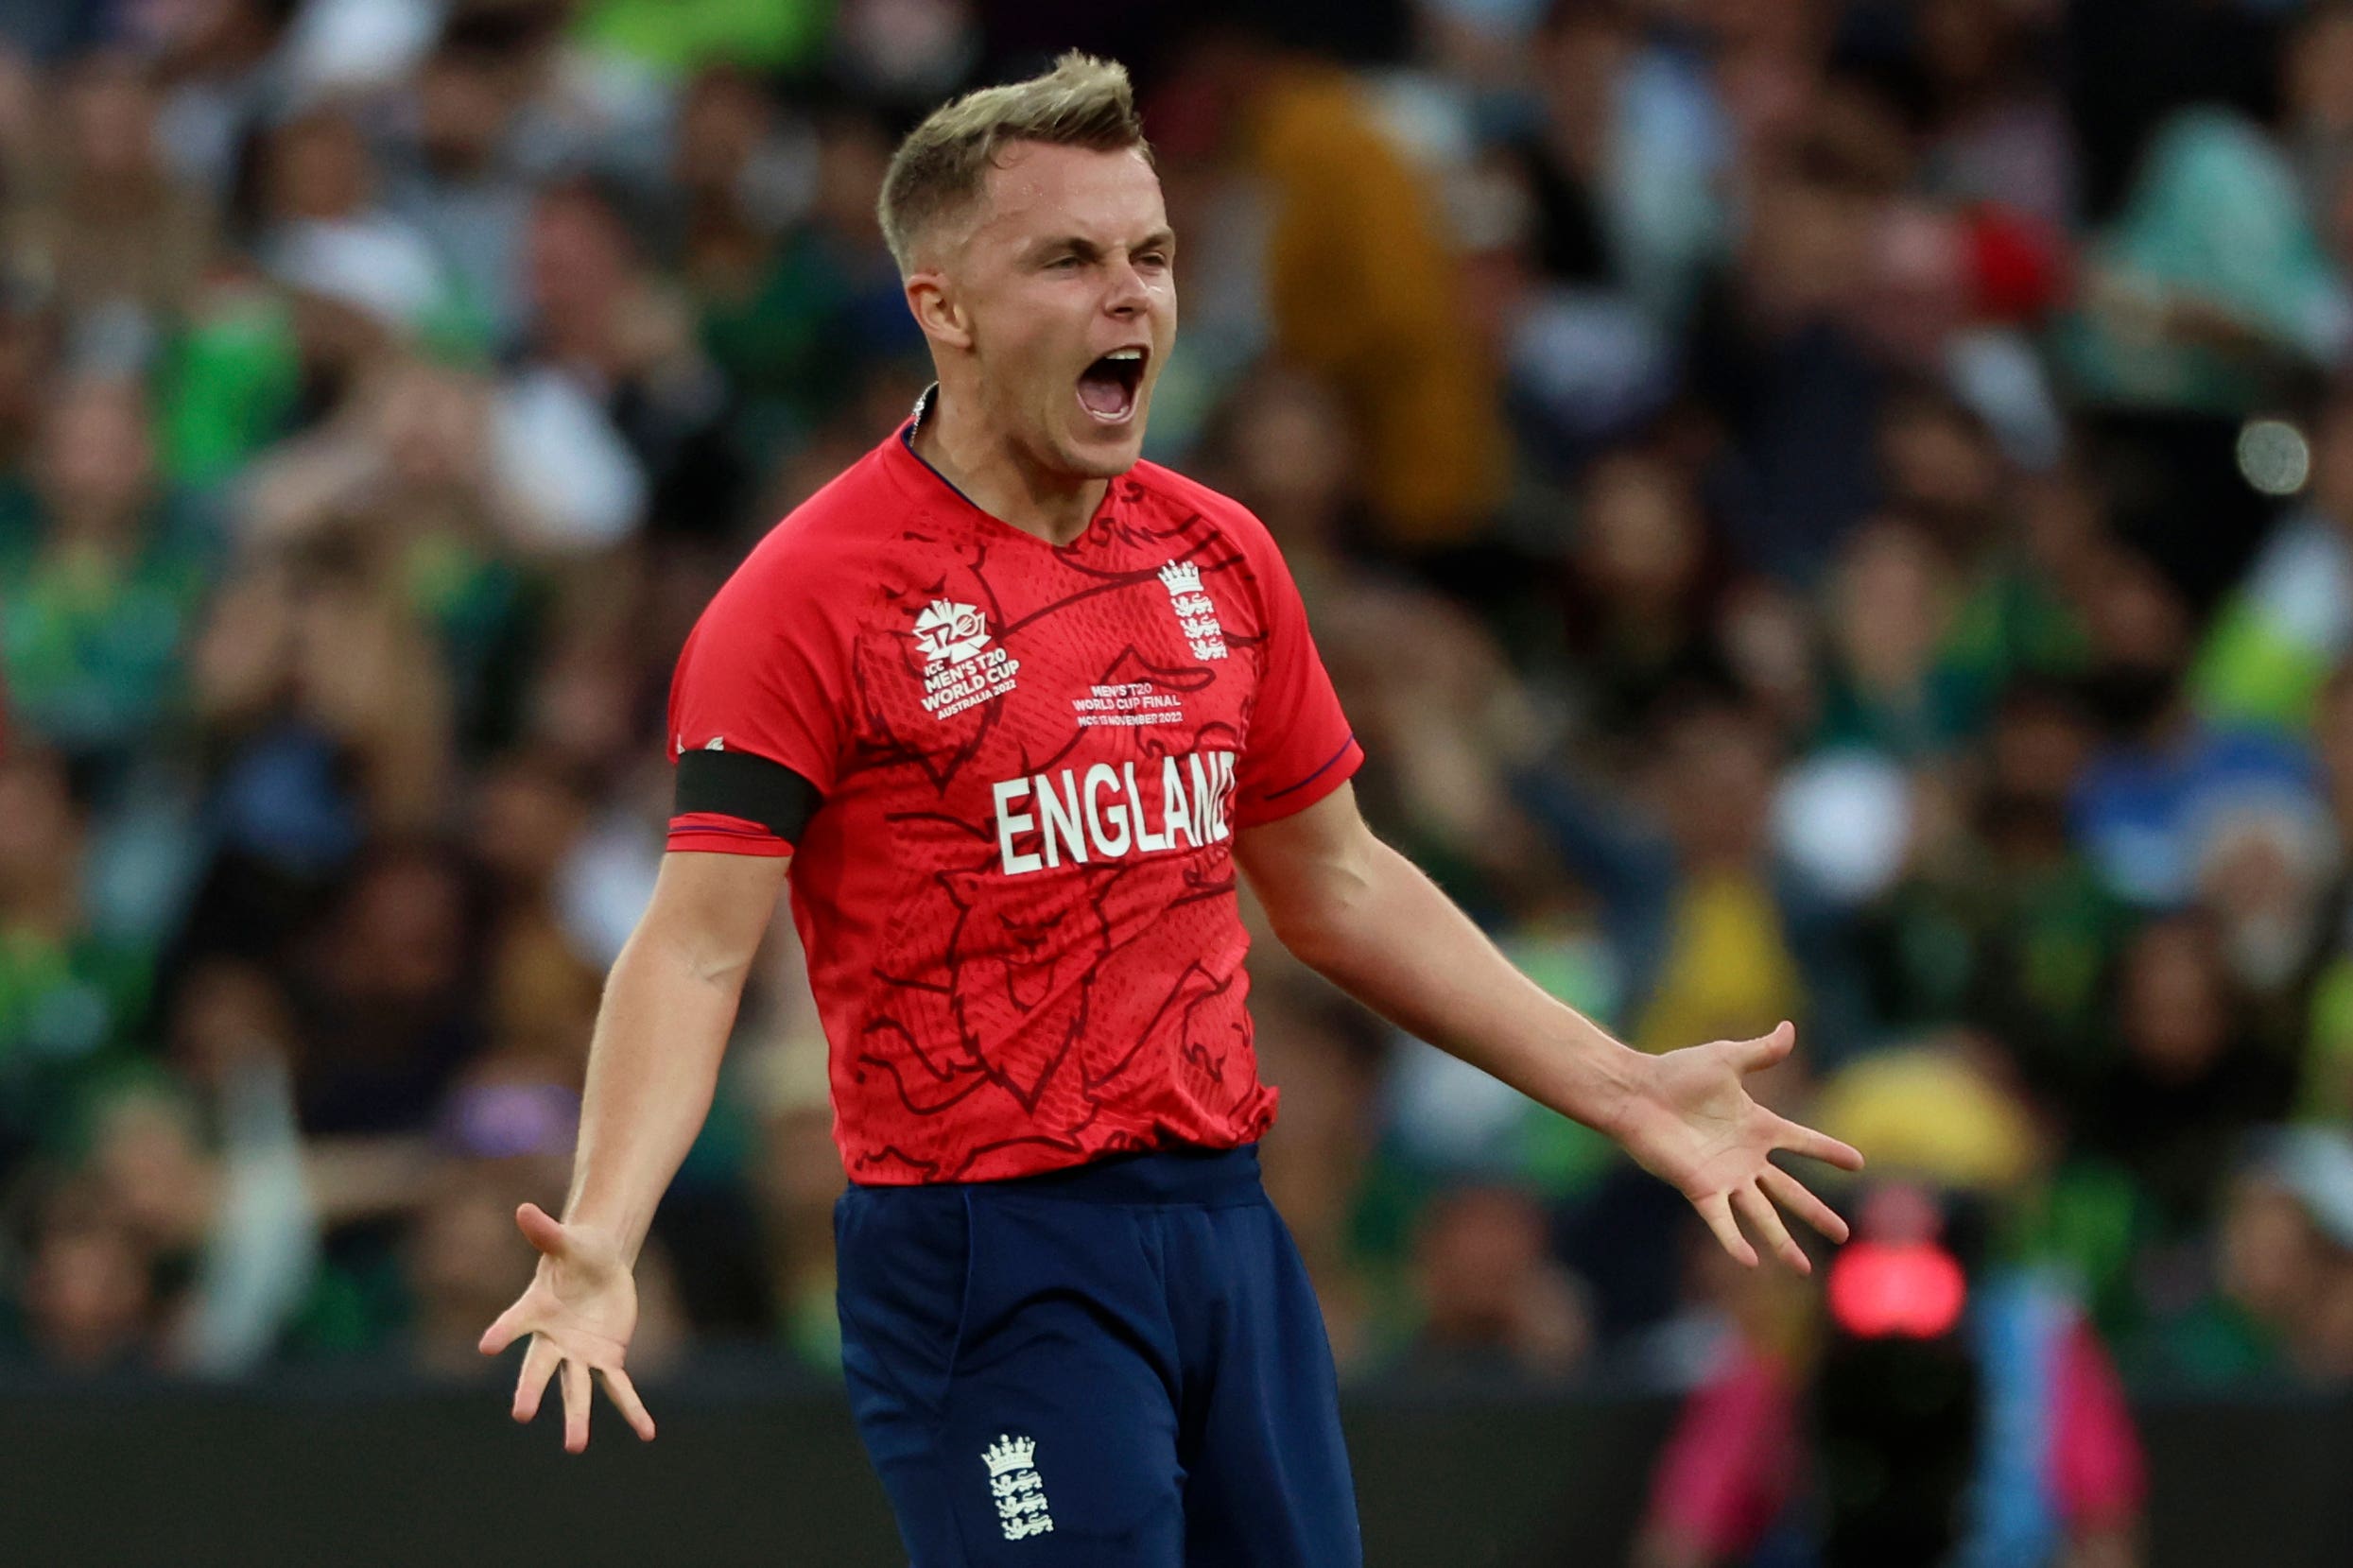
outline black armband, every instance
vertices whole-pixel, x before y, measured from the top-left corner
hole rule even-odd
[[[683,752],[676,767],[674,811],[679,816],[707,813],[724,815],[758,824],[787,843],[797,843],[822,798],[813,783],[781,764],[750,752],[696,750]]]

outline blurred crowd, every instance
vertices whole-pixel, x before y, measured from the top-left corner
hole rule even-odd
[[[1800,1050],[1763,1093],[1870,1152],[1875,1186],[1833,1195],[1963,1260],[1972,1290],[2048,1305],[2058,1413],[2110,1387],[2344,1387],[2353,1368],[2353,9],[2331,0],[1383,0],[1272,7],[932,0],[0,0],[0,1359],[81,1372],[221,1374],[353,1356],[492,1378],[472,1344],[529,1272],[512,1205],[562,1198],[601,978],[649,894],[670,801],[662,699],[692,617],[765,527],[891,428],[928,377],[872,206],[894,138],[943,95],[1086,45],[1133,66],[1183,254],[1184,335],[1155,399],[1151,451],[1250,503],[1283,543],[1366,753],[1365,810],[1548,987],[1650,1050],[1799,1025]],[[1364,1015],[1262,939],[1253,959],[1264,1075],[1285,1091],[1267,1176],[1314,1268],[1346,1376],[1635,1378],[1694,1393],[1756,1449],[1663,1471],[1654,1559],[1701,1562],[1756,1538],[1783,1406],[1836,1334],[1822,1293],[1725,1269],[1693,1219],[1607,1146]],[[830,1365],[832,1155],[822,1053],[788,922],[779,922],[746,1004],[715,1113],[655,1224],[633,1368],[743,1341]],[[2068,1482],[2085,1510],[2132,1507],[2128,1428]]]

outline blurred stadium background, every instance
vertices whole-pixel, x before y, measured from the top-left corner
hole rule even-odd
[[[715,1114],[657,1220],[633,1363],[665,1434],[641,1450],[605,1408],[584,1459],[505,1417],[511,1369],[472,1349],[531,1267],[511,1207],[561,1199],[600,978],[648,894],[669,801],[662,699],[683,630],[753,539],[896,422],[927,377],[870,209],[893,138],[939,96],[1088,46],[1135,70],[1183,250],[1183,341],[1155,403],[1151,450],[1254,506],[1287,548],[1367,754],[1366,809],[1547,985],[1652,1049],[1800,1024],[1773,1100],[1870,1151],[1860,1242],[1812,1284],[1728,1267],[1678,1201],[1586,1135],[1363,1016],[1264,943],[1253,960],[1265,1074],[1285,1091],[1266,1171],[1316,1273],[1345,1380],[1375,1565],[2323,1565],[2353,1559],[2353,9],[2322,0],[0,0],[0,1559],[11,1563],[891,1563],[891,1529],[834,1392],[829,1213],[837,1190],[819,1041],[787,922],[750,995]]]

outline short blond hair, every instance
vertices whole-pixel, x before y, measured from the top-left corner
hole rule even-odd
[[[980,197],[987,172],[1007,144],[1029,142],[1106,151],[1137,150],[1151,164],[1151,157],[1126,68],[1121,64],[1073,51],[1061,55],[1050,72],[1023,81],[977,90],[936,110],[904,139],[891,158],[876,208],[884,237],[903,274],[911,273],[915,249],[926,234],[944,220],[963,215]]]

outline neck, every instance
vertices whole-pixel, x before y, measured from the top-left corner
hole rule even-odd
[[[1060,547],[1084,532],[1101,503],[1109,480],[1047,470],[1034,461],[1005,433],[989,425],[974,396],[945,396],[944,388],[932,393],[929,409],[913,435],[914,451],[975,505],[1001,521]]]

